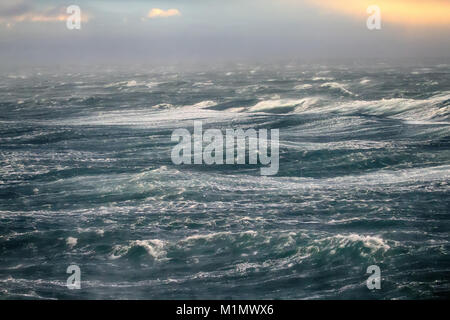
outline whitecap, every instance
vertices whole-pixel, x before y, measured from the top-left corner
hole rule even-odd
[[[330,77],[313,77],[312,80],[315,81],[331,81],[335,79],[331,77]]]
[[[346,86],[337,82],[328,82],[321,85],[322,88],[327,88],[336,89],[341,91],[345,93],[351,95],[355,95],[345,87]]]
[[[209,100],[205,100],[207,101],[202,101],[192,105],[185,107],[195,108],[199,108],[199,109],[211,107],[217,105],[217,103],[213,101]]]
[[[109,257],[111,259],[117,259],[124,256],[134,247],[140,247],[144,248],[147,253],[151,256],[157,260],[160,260],[165,257],[166,251],[164,250],[165,242],[161,240],[157,239],[153,239],[149,240],[140,240],[130,241],[128,245],[117,245],[113,247],[113,250]]]
[[[66,240],[66,244],[71,248],[72,248],[77,245],[78,239],[73,237],[68,237]]]
[[[248,109],[248,111],[253,112],[261,112],[276,111],[277,109],[281,109],[292,108],[293,110],[302,109],[307,109],[312,105],[318,102],[319,99],[315,97],[309,97],[301,99],[282,99],[268,100],[262,101],[253,106]]]
[[[300,84],[302,85],[298,85],[293,88],[296,90],[304,90],[312,88],[312,85],[310,84]]]

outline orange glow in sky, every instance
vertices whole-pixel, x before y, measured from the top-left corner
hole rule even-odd
[[[366,10],[370,5],[378,5],[381,10],[382,20],[387,22],[405,25],[435,26],[450,25],[450,0],[338,0],[306,0],[309,2],[331,10],[355,16],[368,17]]]

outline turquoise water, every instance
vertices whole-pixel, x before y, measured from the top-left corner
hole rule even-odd
[[[177,68],[150,68],[32,69],[1,72],[0,82],[0,298],[85,299],[342,299],[383,299],[448,298],[450,294],[449,180],[450,174],[450,65],[398,66],[380,64],[368,68],[364,66],[238,66],[181,71]],[[170,156],[173,145],[171,134],[176,127],[192,130],[194,120],[201,120],[205,129],[280,129],[280,167],[277,176],[263,177],[256,165],[173,165]],[[81,268],[81,290],[68,290],[66,268],[74,263]],[[366,268],[378,264],[382,274],[381,290],[368,290]]]

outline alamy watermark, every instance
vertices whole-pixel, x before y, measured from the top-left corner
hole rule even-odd
[[[68,289],[72,290],[75,289],[81,289],[81,270],[79,266],[77,265],[71,265],[67,268],[66,273],[70,274],[70,275],[67,279],[66,285]]]
[[[261,175],[268,176],[272,176],[277,174],[279,169],[279,129],[270,129],[270,140],[267,129],[262,129],[256,130],[251,128],[244,131],[243,129],[225,129],[225,136],[222,131],[218,129],[209,129],[203,132],[203,126],[201,121],[194,121],[194,131],[192,135],[188,130],[183,128],[174,130],[171,137],[171,141],[179,143],[172,148],[171,156],[172,162],[176,165],[186,164],[227,165],[231,165],[235,164],[242,165],[246,164],[255,165],[259,164],[265,166],[260,169]],[[269,139],[270,141],[270,155],[269,152]]]
[[[372,265],[368,267],[366,272],[367,274],[371,274],[367,280],[366,284],[368,289],[370,290],[374,290],[375,289],[380,290],[381,288],[381,270],[379,266],[375,265]]]
[[[370,15],[367,20],[366,24],[368,29],[371,30],[380,30],[381,28],[381,10],[379,6],[377,5],[372,5],[367,8],[366,13]]]
[[[71,5],[66,9],[66,13],[70,15],[66,18],[66,25],[69,30],[74,30],[74,29],[78,30],[81,29],[81,10],[79,6],[77,5]]]

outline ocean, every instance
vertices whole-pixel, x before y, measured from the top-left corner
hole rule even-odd
[[[255,63],[201,68],[162,67],[65,67],[13,69],[0,73],[0,299],[433,299],[450,297],[450,186],[450,64],[402,65],[388,63],[335,65],[305,64],[259,65]],[[279,169],[276,175],[262,177],[259,165],[175,165],[171,159],[173,130],[180,128],[193,129],[194,121],[202,121],[204,129],[279,129]],[[68,266],[80,267],[80,290],[67,288]],[[367,288],[370,265],[380,269],[380,289]]]

